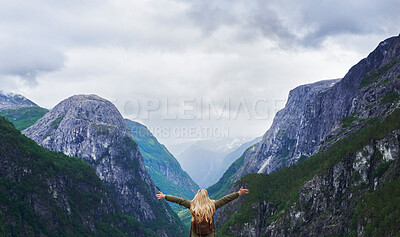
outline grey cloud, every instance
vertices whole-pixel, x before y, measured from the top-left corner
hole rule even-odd
[[[232,12],[229,11],[223,7],[218,4],[213,4],[213,2],[196,1],[192,6],[188,12],[188,16],[193,20],[196,25],[200,26],[200,27],[206,35],[210,34],[220,26],[223,25],[230,25],[235,23],[235,17]]]
[[[276,41],[278,41],[281,46],[285,47],[285,45],[290,45],[294,43],[294,42],[298,40],[295,34],[292,33],[282,22],[277,13],[268,9],[264,9],[263,11],[259,10],[255,11],[253,16],[250,20],[250,26],[257,29],[261,32],[264,37],[270,38]]]
[[[303,38],[299,39],[302,45],[307,46],[320,46],[328,37],[332,37],[340,35],[357,35],[380,34],[385,32],[386,28],[395,29],[399,29],[399,27],[392,23],[400,21],[400,16],[399,11],[393,11],[393,9],[400,9],[400,1],[371,1],[367,2],[363,1],[359,2],[339,1],[321,1],[314,5],[314,1],[307,1],[302,7],[302,25],[314,27]]]
[[[0,48],[0,74],[14,76],[18,76],[30,85],[34,85],[37,83],[36,78],[39,74],[52,72],[60,70],[65,65],[65,56],[57,50],[55,50],[48,46],[40,45],[28,41],[17,44],[7,44]]]
[[[319,1],[309,0],[299,1],[295,0],[281,1],[257,1],[249,2],[245,6],[241,1],[221,0],[215,2],[224,7],[215,7],[214,1],[202,1],[192,5],[192,11],[197,13],[189,15],[193,21],[201,28],[209,34],[212,31],[216,31],[222,26],[230,24],[238,26],[242,28],[249,28],[253,29],[253,37],[245,37],[250,40],[260,34],[264,37],[274,41],[283,48],[292,48],[297,46],[310,47],[320,47],[323,42],[328,38],[342,35],[357,35],[380,34],[385,33],[392,34],[396,34],[393,29],[400,30],[398,23],[400,20],[400,1],[396,0],[380,1],[347,1],[343,0],[333,1]],[[239,7],[243,10],[238,11]]]

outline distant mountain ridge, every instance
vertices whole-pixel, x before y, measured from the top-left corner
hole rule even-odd
[[[228,158],[224,158],[246,143],[253,139],[246,137],[242,137],[240,138],[224,138],[212,139],[196,141],[182,151],[177,157],[181,164],[183,169],[186,171],[201,188],[206,188],[217,181],[221,177],[227,166],[228,166],[234,161]],[[227,165],[226,162],[230,162]]]
[[[27,107],[37,107],[39,106],[25,97],[21,95],[12,93],[11,92],[7,92],[0,90],[0,111],[7,109],[17,109]]]
[[[23,130],[30,126],[34,123],[46,113],[48,112],[48,110],[40,107],[30,100],[23,96],[18,94],[3,92],[5,91],[0,91],[0,116],[3,116],[10,120],[18,130]]]
[[[68,155],[80,158],[92,166],[99,177],[111,191],[118,205],[125,214],[132,216],[142,222],[147,227],[152,229],[162,235],[175,236],[182,236],[185,231],[182,223],[177,216],[166,203],[156,200],[154,195],[158,191],[144,165],[143,158],[137,145],[123,118],[115,106],[110,102],[95,95],[76,95],[62,101],[43,117],[23,132],[27,136],[31,138],[41,145],[52,150],[60,151]]]

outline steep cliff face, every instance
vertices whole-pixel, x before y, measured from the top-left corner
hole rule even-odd
[[[392,131],[378,134],[371,129],[367,132],[363,132],[352,138],[358,138],[363,145],[352,142],[348,138],[345,142],[351,144],[342,155],[331,159],[333,153],[343,148],[344,143],[326,150],[326,154],[316,158],[311,158],[315,162],[323,162],[321,166],[316,165],[317,172],[309,181],[298,183],[289,180],[289,185],[283,181],[284,177],[290,179],[296,168],[306,170],[306,165],[311,165],[308,161],[298,167],[295,165],[289,168],[289,174],[277,170],[277,176],[269,176],[256,177],[246,176],[243,182],[247,183],[251,188],[268,188],[276,190],[248,202],[243,199],[228,209],[222,210],[223,214],[234,213],[239,214],[245,209],[249,212],[254,212],[252,217],[241,223],[238,217],[231,225],[223,226],[222,237],[231,234],[238,236],[328,236],[340,235],[361,236],[393,236],[400,233],[398,226],[398,220],[400,213],[394,207],[399,204],[398,195],[400,191],[400,130],[396,129]],[[285,190],[278,191],[271,182],[277,182],[281,185],[299,188],[299,194],[286,196],[281,192]],[[372,129],[394,127],[399,128],[400,111],[397,111],[396,116],[391,118],[393,123],[387,126],[377,126]],[[297,172],[297,178],[302,179],[306,176],[311,177],[315,172],[310,170],[305,172]],[[374,134],[367,139],[363,139],[370,134]],[[265,181],[268,185],[259,185]],[[284,191],[293,192],[290,188]],[[326,162],[317,159],[330,160]],[[281,193],[280,197],[273,196]],[[354,147],[361,147],[355,149],[351,151]],[[224,234],[225,230],[229,234]]]
[[[302,133],[300,127],[304,120],[304,112],[307,105],[316,98],[316,96],[327,91],[339,81],[339,79],[333,80],[326,80],[297,87],[289,92],[288,100],[284,108],[276,113],[274,120],[270,128],[264,135],[261,140],[252,147],[246,150],[240,158],[230,167],[219,181],[208,189],[213,198],[217,198],[221,197],[227,192],[234,182],[238,180],[243,176],[250,173],[270,173],[290,164],[295,163],[295,150],[298,144],[298,140]]]
[[[270,128],[264,135],[262,141],[256,144],[254,156],[245,156],[243,166],[237,173],[236,180],[248,173],[270,173],[279,169],[284,166],[290,165],[295,157],[294,152],[298,147],[298,141],[302,135],[302,131],[300,128],[305,120],[304,110],[307,105],[313,101],[318,94],[325,92],[338,82],[340,80],[327,80],[300,86],[289,92],[289,97],[284,109],[278,111]]]
[[[361,149],[347,156],[343,157],[341,161],[320,173],[304,184],[300,191],[298,202],[293,205],[281,218],[273,224],[266,227],[262,232],[270,236],[291,236],[298,232],[300,236],[320,236],[322,232],[326,236],[331,236],[339,233],[366,234],[365,228],[375,220],[362,213],[359,215],[355,212],[356,206],[361,207],[363,200],[367,198],[370,191],[372,193],[381,191],[385,184],[397,182],[400,171],[399,167],[400,163],[400,130],[395,130],[379,140],[372,140],[370,144],[366,145]],[[375,216],[386,215],[380,210],[373,210]],[[392,220],[384,224],[389,226],[395,222],[396,216],[391,216]],[[386,200],[388,205],[392,205],[394,200]],[[383,237],[386,234],[376,234]],[[395,189],[400,188],[396,183]],[[264,213],[263,216],[268,217]]]
[[[155,236],[154,232],[145,229],[141,223],[131,217],[126,216],[122,214],[109,193],[91,167],[78,158],[68,157],[63,154],[47,150],[24,136],[2,117],[0,117],[0,236],[116,236]]]
[[[235,180],[249,173],[270,173],[281,168],[295,163],[312,155],[329,144],[338,140],[360,127],[363,123],[356,123],[361,119],[367,119],[375,117],[384,117],[392,105],[398,98],[399,88],[395,82],[399,65],[400,49],[399,36],[382,41],[375,50],[357,64],[353,66],[342,80],[324,81],[298,87],[291,91],[285,108],[278,112],[270,129],[265,133],[261,142],[256,145],[255,150],[250,156],[245,156],[243,166],[237,172]],[[349,126],[345,132],[342,128],[344,118],[350,116],[357,118],[353,125],[351,120]]]
[[[118,205],[125,214],[132,216],[158,232],[170,236],[180,236],[183,232],[182,223],[166,203],[157,201],[154,195],[157,190],[145,166],[141,153],[121,115],[114,105],[110,102],[94,95],[76,95],[61,102],[42,118],[22,133],[46,148],[80,158],[89,164],[95,169],[98,176],[112,192]]]
[[[317,152],[326,141],[327,136],[336,137],[333,141],[340,139],[350,132],[355,130],[360,127],[356,124],[349,123],[356,126],[353,128],[347,128],[347,132],[342,130],[343,118],[350,116],[360,119],[367,119],[377,117],[383,118],[393,110],[393,103],[397,101],[397,96],[399,93],[398,77],[400,54],[400,36],[387,39],[379,44],[376,49],[372,52],[367,57],[351,68],[344,78],[330,90],[317,96],[316,99],[306,106],[304,113],[304,121],[300,127],[301,133],[295,151],[295,158],[297,159],[302,155],[309,156]],[[344,136],[337,136],[341,131]],[[392,107],[391,111],[387,111]]]
[[[303,162],[264,176],[249,175],[242,178],[241,183],[258,184],[252,188],[256,190],[256,197],[238,200],[233,209],[222,209],[218,217],[222,230],[244,236],[261,236],[265,234],[275,236],[328,236],[334,234],[367,235],[373,233],[382,233],[392,235],[398,231],[389,220],[388,227],[381,227],[377,218],[387,213],[379,208],[391,209],[383,204],[375,209],[374,215],[368,212],[368,205],[359,204],[367,202],[374,207],[372,199],[388,185],[400,189],[398,157],[399,145],[399,116],[400,84],[400,36],[390,38],[380,43],[370,55],[351,68],[344,78],[330,89],[318,94],[312,101],[305,106],[297,140],[292,153],[292,163],[297,163],[301,157],[311,157]],[[258,160],[258,155],[267,159],[259,145],[243,156]],[[395,197],[391,196],[387,199],[391,206],[395,202]],[[390,213],[394,219],[399,218],[397,213]],[[246,209],[249,214],[243,214]]]

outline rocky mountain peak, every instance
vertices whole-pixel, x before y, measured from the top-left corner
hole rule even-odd
[[[22,133],[48,149],[62,152],[68,155],[80,158],[91,165],[95,169],[98,176],[111,190],[121,210],[126,214],[132,216],[148,225],[153,226],[155,231],[172,236],[180,236],[180,234],[171,234],[171,232],[182,233],[182,225],[179,219],[166,203],[157,201],[154,195],[157,190],[144,164],[142,154],[118,109],[110,102],[96,95],[75,95],[62,101],[43,117]],[[169,229],[158,224],[159,220],[164,223],[166,219],[175,228]]]
[[[79,157],[90,163],[98,158],[101,147],[106,148],[110,145],[113,140],[122,137],[126,137],[133,138],[126,125],[122,116],[114,105],[110,102],[96,95],[74,95],[64,100],[58,104],[48,113],[45,116],[23,132],[37,142],[50,149],[61,151],[68,155]],[[72,145],[75,149],[70,149]]]
[[[65,118],[73,117],[75,118],[89,121],[93,123],[114,126],[124,132],[128,131],[126,135],[130,134],[122,116],[118,110],[111,102],[100,97],[96,95],[74,95],[63,101],[53,108],[52,112],[60,115],[65,116]]]
[[[0,112],[1,110],[10,109],[16,109],[26,107],[38,107],[38,105],[37,105],[25,97],[21,95],[8,92],[7,92],[0,90]]]

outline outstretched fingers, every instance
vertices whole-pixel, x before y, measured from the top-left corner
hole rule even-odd
[[[165,195],[160,191],[159,190],[159,194],[155,194],[155,196],[159,199],[157,200],[165,198]]]
[[[241,195],[250,193],[249,192],[249,190],[247,189],[243,189],[243,187],[242,185],[239,191],[240,196]]]

